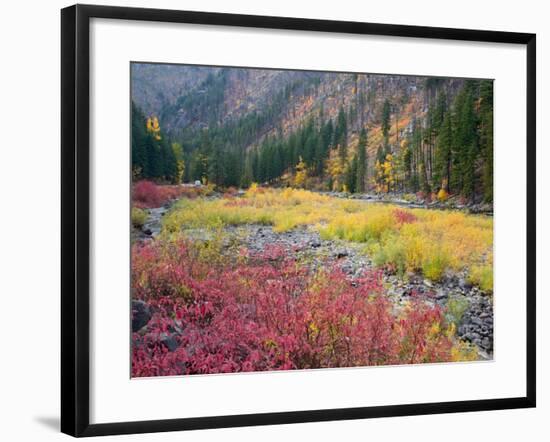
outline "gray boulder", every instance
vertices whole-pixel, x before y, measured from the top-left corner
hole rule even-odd
[[[147,324],[150,320],[152,316],[151,310],[148,304],[143,301],[139,300],[132,300],[132,332],[137,332]]]

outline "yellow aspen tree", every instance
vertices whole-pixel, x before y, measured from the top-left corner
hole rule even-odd
[[[160,129],[160,124],[158,118],[155,116],[147,118],[146,124],[146,128],[148,132],[152,134],[155,139],[159,141],[161,140]]]
[[[180,159],[182,160],[177,160],[176,165],[177,171],[176,176],[177,184],[181,184],[182,183],[185,170],[185,164],[184,160]]]
[[[382,166],[383,168],[383,177],[385,185],[385,191],[388,192],[393,189],[396,181],[395,166],[394,168],[393,158],[392,154],[387,154],[384,162]]]
[[[443,202],[447,200],[448,198],[448,192],[444,189],[446,189],[448,184],[448,181],[445,177],[442,181],[442,184],[440,189],[437,195],[437,199],[441,202]]]
[[[341,189],[342,176],[344,172],[344,168],[337,153],[337,149],[333,149],[330,154],[330,156],[326,163],[326,171],[329,176],[332,183],[331,190],[336,191],[340,191]]]
[[[295,167],[296,173],[294,179],[294,186],[297,187],[303,187],[305,184],[307,177],[307,170],[306,165],[303,160],[301,156],[300,155],[299,160],[299,161]]]
[[[385,191],[384,170],[383,164],[378,160],[377,160],[375,164],[375,178],[376,190],[377,192],[381,192]]]

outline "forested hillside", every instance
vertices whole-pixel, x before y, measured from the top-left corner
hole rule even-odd
[[[467,200],[492,202],[493,132],[493,81],[364,74],[350,74],[234,68],[215,68],[134,63],[132,67],[132,162],[134,178],[177,183],[199,180],[221,187],[247,187],[254,182],[311,189],[351,192],[387,192],[435,194],[444,199],[448,194],[460,195]]]

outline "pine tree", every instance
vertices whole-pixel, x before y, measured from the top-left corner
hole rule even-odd
[[[177,161],[173,150],[171,146],[165,138],[158,142],[160,143],[161,160],[162,168],[162,177],[167,181],[174,182],[177,176]]]
[[[208,164],[207,173],[208,183],[212,183],[218,186],[222,185],[224,180],[224,173],[223,160],[222,155],[219,149],[214,148],[208,157]]]
[[[131,141],[132,169],[134,178],[138,179],[145,176],[145,173],[147,158],[145,143],[146,134],[145,127],[145,116],[132,100],[131,109]]]
[[[366,148],[367,140],[365,129],[362,129],[360,134],[358,147],[357,166],[356,180],[355,187],[357,192],[364,193],[366,189],[367,176],[368,164],[368,160]]]
[[[322,136],[316,137],[317,141],[315,148],[314,169],[316,175],[322,177],[324,169],[325,159],[327,154],[325,145],[324,145]]]
[[[409,141],[407,139],[405,142],[405,147],[403,153],[403,166],[405,177],[406,182],[406,186],[410,188],[414,188],[414,184],[412,178],[413,175],[412,170],[412,151],[409,145]]]
[[[157,178],[161,176],[163,171],[161,160],[161,153],[157,143],[153,136],[149,133],[147,133],[144,140],[144,148],[146,157],[145,162],[143,176],[146,178]]]
[[[493,202],[493,82],[490,80],[483,80],[480,86],[480,122],[481,126],[480,131],[480,147],[483,160],[483,174],[482,178],[483,186],[483,195],[486,202]]]
[[[318,141],[316,136],[317,135],[313,133],[312,129],[308,129],[306,133],[304,147],[304,153],[303,158],[306,163],[310,166],[314,164],[315,160]]]
[[[223,159],[223,186],[238,186],[241,181],[241,176],[244,172],[242,170],[242,160],[238,152],[228,150],[224,152]]]
[[[180,143],[172,143],[171,147],[173,152],[174,157],[176,161],[176,174],[173,181],[175,184],[179,184],[183,182],[183,178],[185,174],[185,167],[184,152],[182,147]]]
[[[204,183],[208,181],[209,163],[209,158],[211,151],[211,144],[208,131],[202,130],[200,134],[199,148],[193,152],[190,163],[190,176],[193,181],[198,180]]]
[[[239,186],[243,188],[248,188],[254,181],[253,170],[252,165],[252,161],[250,156],[247,156],[246,158],[244,167],[242,175],[240,179]]]
[[[346,168],[345,182],[347,190],[351,193],[355,193],[357,189],[356,188],[357,177],[358,165],[358,157],[356,153],[352,159],[352,160],[348,165],[347,170]]]
[[[474,82],[468,80],[464,87],[457,96],[455,108],[455,120],[456,122],[455,139],[453,143],[453,166],[452,187],[467,198],[472,198],[475,186],[475,163],[477,154],[476,117],[474,107]]]
[[[434,129],[438,132],[443,123],[445,116],[447,112],[447,96],[443,90],[437,95],[437,102],[434,111],[433,121]]]
[[[388,137],[390,128],[391,108],[388,99],[386,99],[383,104],[381,123],[381,127],[383,136],[386,140]]]
[[[338,114],[336,127],[334,133],[334,137],[335,139],[334,144],[338,146],[338,150],[340,159],[342,166],[347,160],[347,124],[345,112],[341,106]]]
[[[449,187],[451,171],[453,132],[451,114],[450,112],[446,112],[441,126],[439,135],[437,139],[437,143],[435,157],[434,184],[436,188],[444,188],[446,192],[451,192]]]
[[[322,141],[327,153],[332,139],[334,130],[333,125],[332,119],[329,119],[327,123],[323,125],[321,135]]]

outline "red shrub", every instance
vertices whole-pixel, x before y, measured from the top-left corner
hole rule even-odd
[[[135,245],[132,252],[132,283],[133,297],[147,302],[156,313],[145,329],[133,335],[132,375],[137,377],[188,374],[377,365],[450,360],[451,340],[440,329],[444,320],[440,310],[418,301],[400,314],[394,313],[391,302],[383,295],[381,273],[369,273],[352,281],[337,267],[321,274],[313,274],[307,267],[296,265],[295,261],[285,258],[284,249],[273,248],[260,255],[251,256],[247,263],[213,266],[196,259],[192,246],[182,241],[168,245],[151,242],[144,245]],[[166,343],[167,335],[172,341],[172,352]]]
[[[232,186],[231,186],[224,190],[223,197],[226,198],[230,198],[234,197],[238,194],[238,190],[236,187]]]
[[[406,314],[399,322],[397,326],[400,342],[400,358],[403,363],[438,362],[450,360],[450,355],[452,344],[451,339],[441,339],[441,332],[440,328],[443,323],[443,313],[440,307],[436,306],[432,307],[423,302],[416,301],[407,310]]]
[[[431,203],[434,198],[434,194],[430,192],[418,191],[416,194],[417,199],[420,200],[425,201],[423,202],[427,204]]]
[[[401,225],[415,222],[418,218],[411,212],[400,209],[398,209],[398,208],[393,210],[393,215],[398,225],[402,226]]]
[[[184,197],[186,198],[193,199],[206,192],[202,187],[198,187],[175,185],[158,185],[150,181],[144,180],[134,183],[132,195],[132,203],[134,207],[143,208],[154,208],[162,206],[170,201]]]
[[[154,182],[144,180],[136,183],[133,187],[132,197],[133,201],[135,207],[145,208],[160,207],[163,203],[162,196],[158,186]]]

